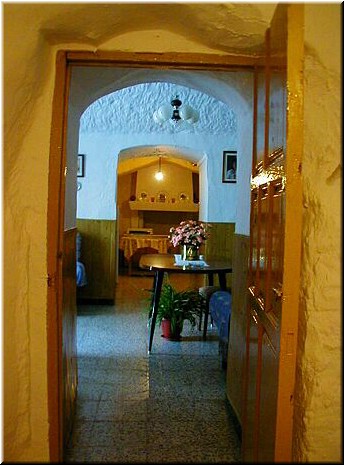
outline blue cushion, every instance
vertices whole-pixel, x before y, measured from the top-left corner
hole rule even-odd
[[[77,231],[76,240],[76,260],[79,261],[81,260],[81,246],[82,238],[80,233],[78,232]]]
[[[209,307],[210,313],[217,328],[220,340],[228,343],[229,335],[229,329],[231,314],[232,296],[230,292],[226,291],[217,291],[212,294],[209,303]]]

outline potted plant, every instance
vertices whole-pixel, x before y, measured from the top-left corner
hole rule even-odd
[[[160,297],[157,316],[157,322],[162,327],[163,337],[174,340],[179,340],[185,320],[189,321],[192,327],[196,327],[196,319],[200,316],[203,303],[203,300],[198,291],[198,289],[190,289],[178,291],[168,282],[163,284]]]

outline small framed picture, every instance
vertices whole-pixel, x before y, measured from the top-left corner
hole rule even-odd
[[[83,154],[79,154],[78,157],[77,173],[77,177],[84,177],[85,175],[85,155]]]
[[[223,169],[222,182],[225,183],[236,183],[237,177],[237,152],[235,151],[224,151],[223,154]]]

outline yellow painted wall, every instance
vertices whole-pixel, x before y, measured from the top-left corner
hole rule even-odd
[[[154,176],[158,169],[158,161],[154,164],[137,170],[135,194],[139,203],[151,206],[151,210],[154,211],[154,207],[158,204],[158,199],[159,193],[165,193],[166,197],[165,208],[163,216],[167,218],[162,218],[161,211],[157,211],[157,215],[148,214],[149,208],[146,212],[130,209],[129,202],[131,194],[131,174],[123,174],[118,176],[117,200],[119,212],[119,238],[131,227],[150,227],[145,224],[145,220],[154,219],[162,219],[158,223],[166,224],[166,230],[164,231],[153,229],[154,234],[167,234],[168,232],[171,219],[175,218],[175,222],[180,223],[178,221],[180,214],[168,215],[164,214],[170,210],[177,214],[176,209],[172,210],[171,206],[174,207],[181,204],[182,208],[185,204],[185,201],[180,201],[179,197],[181,193],[185,193],[189,202],[193,203],[193,194],[192,171],[172,163],[166,161],[162,162],[162,170],[165,178],[161,181],[157,181]],[[145,199],[140,200],[142,192],[148,195]],[[198,220],[198,211],[194,215]],[[186,213],[181,213],[184,218]],[[154,198],[154,202],[151,202],[151,198]],[[172,199],[174,199],[174,203],[172,205]]]
[[[148,201],[152,196],[157,200],[158,196],[161,192],[166,194],[166,199],[169,203],[173,198],[179,202],[179,194],[184,193],[191,202],[193,198],[192,171],[183,168],[173,164],[162,161],[162,171],[164,175],[164,179],[160,181],[157,181],[154,176],[158,169],[158,161],[154,167],[154,165],[138,170],[136,196],[139,201],[142,191],[148,194]]]
[[[168,51],[224,53],[230,49],[225,42],[233,25],[225,20],[231,5],[194,5],[188,22],[178,21],[178,16],[167,16],[164,11],[165,5],[156,6],[156,15],[142,15],[138,5],[131,15],[125,14],[126,4],[109,4],[106,9],[98,5],[75,5],[74,14],[68,11],[70,4],[3,4],[4,82],[4,268],[4,375],[3,402],[4,409],[3,448],[5,461],[33,462],[48,461],[47,364],[46,314],[47,282],[46,278],[47,200],[49,145],[55,57],[56,49],[98,49],[106,39],[106,48],[128,51]],[[339,166],[340,140],[340,116],[338,111],[340,95],[338,61],[339,5],[306,5],[306,38],[308,42],[305,79],[305,151],[304,172],[305,206],[302,283],[302,323],[298,393],[296,400],[295,456],[301,459],[331,461],[340,455],[340,340],[341,317],[340,280],[340,188],[342,172]],[[175,29],[180,35],[160,30],[166,19],[174,21]],[[207,17],[209,34],[195,22]],[[141,34],[136,31],[146,26],[141,22],[144,16],[149,30]],[[216,22],[223,17],[219,28]],[[188,4],[184,11],[190,12]]]
[[[3,180],[4,184],[3,223],[4,228],[3,305],[3,364],[5,373],[3,387],[3,450],[5,461],[48,461],[47,360],[46,314],[47,310],[47,265],[46,261],[48,161],[54,62],[51,47],[37,34],[27,34],[27,40],[22,40],[22,31],[26,30],[27,20],[23,18],[11,28],[5,20],[4,27],[4,114],[4,151]]]

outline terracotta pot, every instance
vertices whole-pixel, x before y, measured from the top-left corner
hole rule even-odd
[[[166,319],[163,319],[161,322],[162,333],[162,337],[172,340],[180,340],[181,330],[181,328],[176,328],[176,332],[174,333],[172,333],[171,326],[171,321]]]
[[[163,319],[161,322],[162,333],[162,337],[164,337],[168,339],[170,339],[172,334],[171,331],[171,321],[169,320]]]

